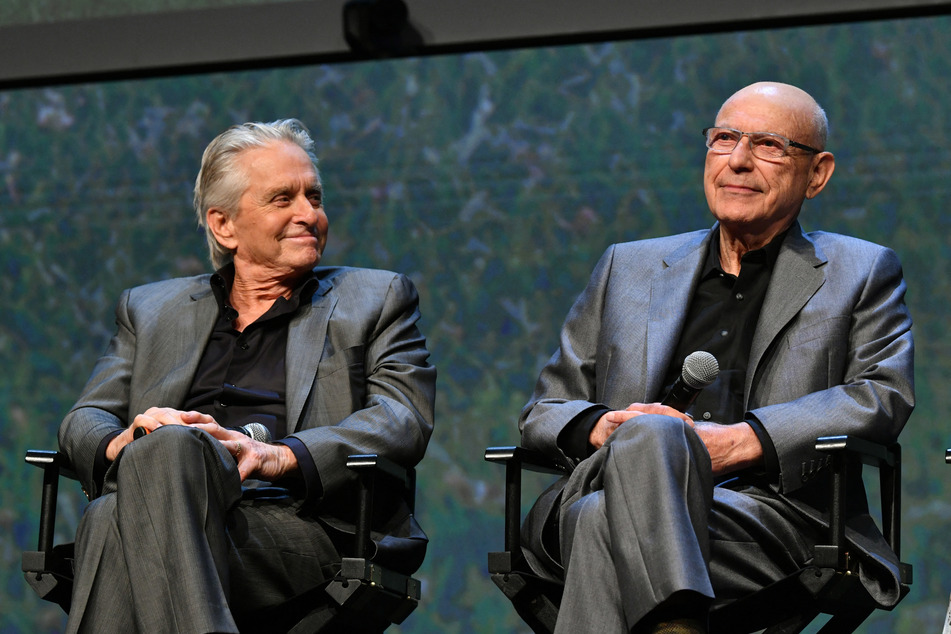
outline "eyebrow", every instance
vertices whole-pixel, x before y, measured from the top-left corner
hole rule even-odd
[[[266,200],[272,200],[277,197],[283,195],[290,195],[298,189],[296,187],[288,185],[279,185],[264,192],[264,196]],[[307,195],[318,194],[322,195],[322,184],[318,182],[304,188],[305,194]]]

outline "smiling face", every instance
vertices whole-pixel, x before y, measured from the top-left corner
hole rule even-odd
[[[708,205],[724,231],[737,236],[761,236],[764,244],[790,226],[797,216],[804,199],[814,197],[823,189],[834,168],[834,159],[828,151],[817,154],[791,147],[786,156],[775,160],[764,160],[752,155],[747,137],[743,137],[731,154],[706,153],[704,187]],[[822,148],[823,142],[816,128],[815,117],[818,107],[810,96],[797,88],[783,84],[763,83],[747,87],[732,96],[723,106],[717,116],[715,125],[750,132],[773,132],[800,143]]]
[[[316,171],[306,152],[294,143],[279,141],[246,150],[236,159],[236,166],[242,170],[247,186],[239,199],[237,211],[230,215],[215,207],[208,210],[208,222],[220,244],[232,251],[237,275],[253,279],[284,281],[293,279],[308,272],[319,262],[326,242],[329,225],[322,203],[322,190]]]

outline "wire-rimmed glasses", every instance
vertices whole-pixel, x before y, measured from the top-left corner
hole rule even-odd
[[[779,134],[768,132],[745,132],[730,128],[722,127],[708,127],[701,131],[706,140],[706,146],[712,151],[719,154],[731,154],[744,136],[748,138],[752,154],[759,158],[767,160],[776,160],[788,156],[788,147],[794,147],[817,155],[821,150],[791,140]]]

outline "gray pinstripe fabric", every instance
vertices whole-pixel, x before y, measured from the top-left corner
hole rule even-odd
[[[318,584],[331,575],[339,556],[325,530],[313,519],[297,515],[299,503],[275,489],[270,498],[253,497],[241,500],[242,491],[231,455],[206,433],[184,427],[164,428],[126,447],[108,476],[107,492],[91,504],[83,518],[77,540],[79,565],[68,631],[95,632],[237,632],[232,614],[276,605]]]
[[[824,459],[813,447],[818,436],[851,434],[881,442],[894,442],[914,407],[912,322],[904,303],[905,285],[898,260],[891,250],[853,238],[820,232],[805,234],[795,223],[781,247],[753,339],[744,394],[745,407],[762,425],[776,449],[780,472],[767,490],[746,490],[730,494],[731,513],[716,506],[725,492],[716,492],[710,516],[711,530],[755,531],[746,521],[762,510],[782,510],[781,517],[794,511],[818,525],[824,522],[827,475],[814,467]],[[689,531],[681,522],[706,515],[704,508],[683,501],[683,470],[651,470],[649,459],[631,452],[630,463],[618,471],[621,490],[648,488],[656,493],[632,503],[646,505],[626,513],[613,508],[605,466],[607,447],[580,463],[562,453],[557,436],[571,420],[595,404],[622,410],[632,403],[658,401],[663,377],[679,339],[712,231],[697,232],[610,246],[565,321],[559,349],[543,369],[533,395],[520,418],[523,445],[549,455],[574,472],[541,495],[523,527],[523,539],[531,565],[540,573],[560,577],[563,567],[545,547],[545,523],[561,515],[562,547],[577,563],[578,538],[569,538],[578,511],[621,523],[610,528],[610,536],[623,535],[633,543],[651,539],[637,514],[653,512],[658,505],[690,510],[672,516],[668,526],[655,529],[682,540]],[[899,599],[897,561],[867,513],[863,486],[857,478],[850,483],[853,505],[848,511],[847,536],[864,555],[860,574],[874,597],[883,605],[893,605]],[[697,579],[698,560],[671,556],[666,566],[655,566],[649,573],[617,564],[615,579],[624,595],[625,576],[648,575],[633,585],[657,589],[657,597],[644,601],[640,590],[621,601],[630,618],[650,609],[684,578]],[[717,575],[743,564],[748,587],[757,583],[748,562],[731,561],[742,550],[721,545],[702,557]],[[593,545],[591,581],[609,564]],[[602,488],[606,492],[572,510],[572,502]],[[787,533],[781,521],[775,528],[780,538]],[[731,586],[712,590],[730,596]],[[570,601],[586,596],[579,591]],[[604,599],[594,605],[604,610]]]
[[[817,531],[792,509],[774,497],[747,486],[743,492],[713,487],[709,458],[698,436],[679,419],[659,416],[641,416],[636,425],[622,425],[603,448],[589,459],[592,468],[577,468],[563,490],[560,515],[561,561],[566,563],[565,590],[556,630],[559,634],[585,631],[628,632],[650,610],[675,593],[688,590],[721,603],[738,598],[792,573],[811,557]]]
[[[418,294],[409,279],[389,272],[346,268],[318,268],[319,289],[290,322],[286,359],[288,426],[311,453],[318,471],[323,497],[306,500],[242,491],[231,457],[214,439],[193,429],[163,428],[128,445],[111,468],[101,490],[93,475],[95,452],[104,437],[150,407],[181,407],[213,324],[216,306],[205,276],[162,282],[125,291],[116,310],[118,331],[94,369],[82,396],[61,424],[59,440],[92,500],[77,534],[77,574],[69,631],[235,632],[228,606],[240,610],[286,598],[319,583],[338,559],[336,544],[352,532],[355,476],[342,466],[348,454],[377,453],[410,468],[421,460],[433,428],[435,374],[418,327]],[[427,539],[396,495],[379,513],[378,555],[410,572],[420,566]]]

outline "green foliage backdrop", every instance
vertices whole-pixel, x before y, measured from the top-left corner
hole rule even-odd
[[[439,373],[436,432],[420,471],[419,516],[433,541],[422,571],[425,600],[398,632],[512,632],[524,629],[485,573],[486,552],[501,547],[501,471],[481,461],[484,446],[517,442],[516,419],[542,364],[553,351],[561,322],[603,249],[611,243],[711,225],[700,187],[704,150],[700,133],[729,93],[757,79],[793,82],[817,96],[829,113],[838,169],[828,189],[803,210],[804,226],[847,233],[892,246],[904,262],[918,346],[918,408],[905,432],[904,558],[916,566],[913,592],[894,613],[876,615],[861,631],[868,633],[937,631],[947,605],[951,579],[945,535],[951,516],[949,474],[941,457],[951,438],[947,427],[950,337],[946,332],[951,247],[945,202],[951,182],[951,130],[947,108],[951,70],[951,19],[936,18],[724,34],[39,89],[0,93],[0,551],[0,633],[60,631],[64,620],[58,610],[33,598],[19,572],[20,550],[34,547],[39,476],[22,463],[26,448],[55,446],[56,429],[113,330],[112,306],[122,288],[154,280],[205,271],[209,268],[188,202],[201,151],[213,136],[232,123],[294,116],[304,120],[317,140],[332,234],[324,262],[387,268],[408,272],[421,290],[424,329]],[[84,504],[78,488],[66,486],[60,495],[58,539],[69,542]]]

